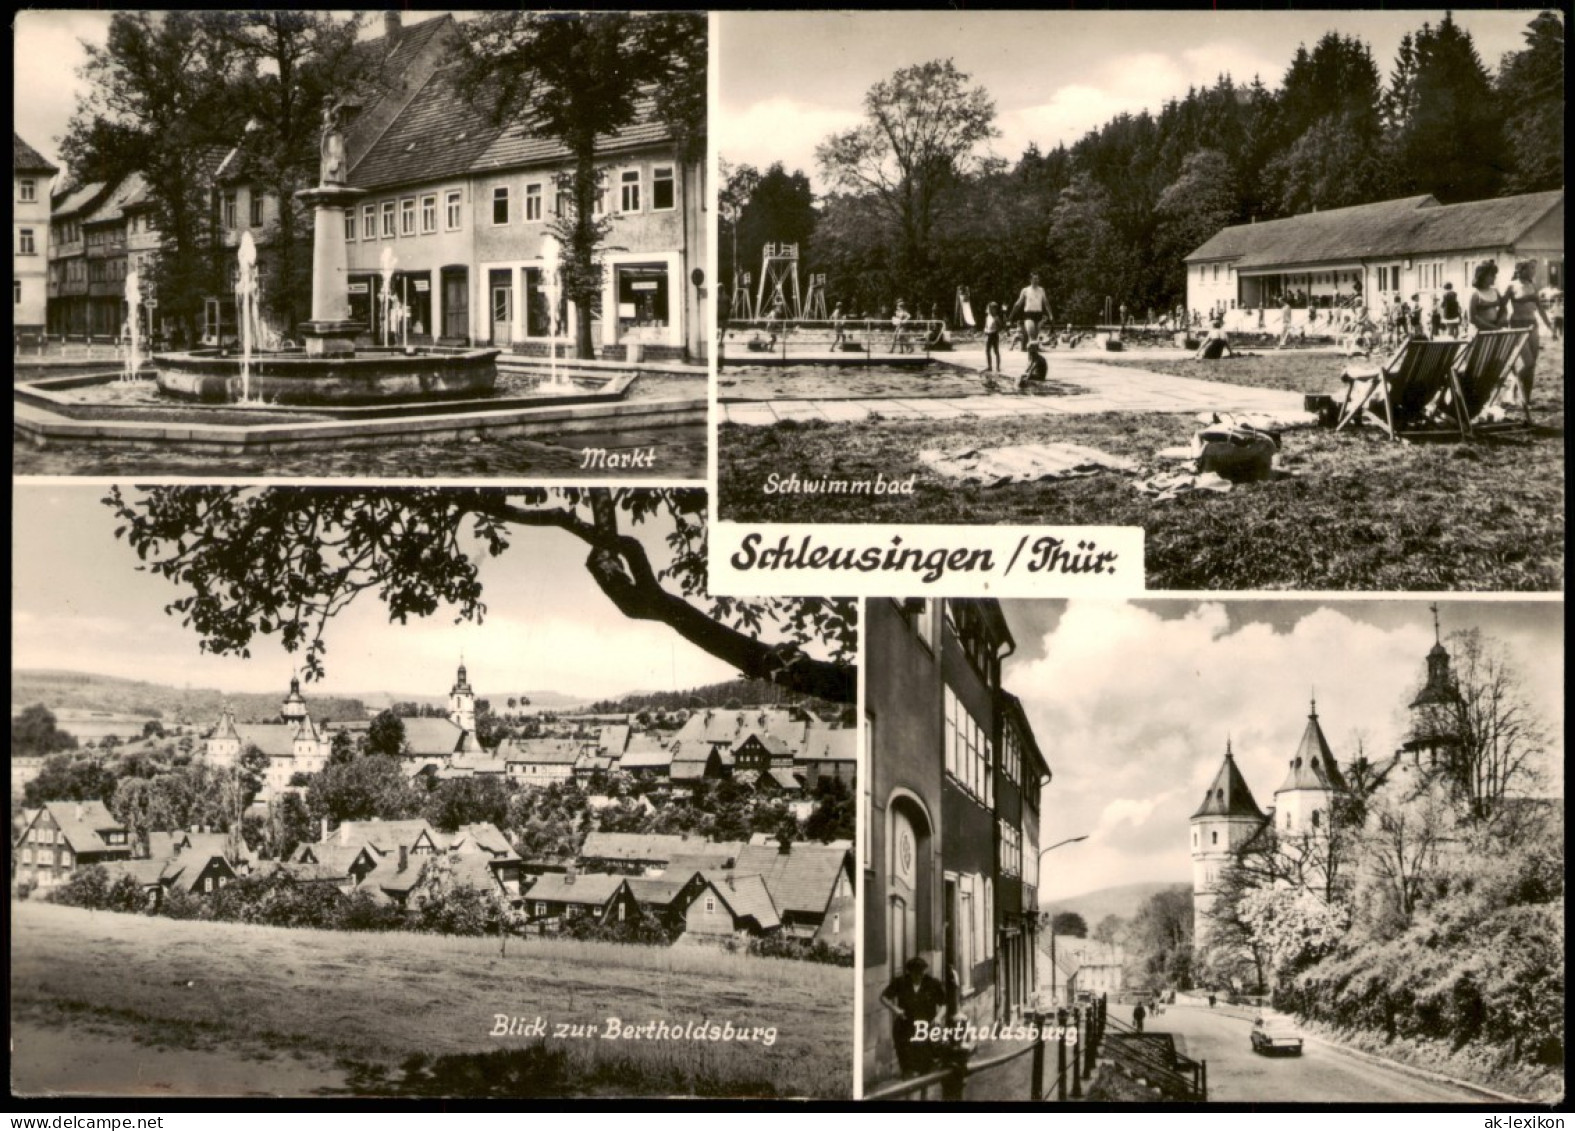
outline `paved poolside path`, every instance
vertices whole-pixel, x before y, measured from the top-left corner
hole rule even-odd
[[[1300,414],[1303,410],[1303,393],[1250,387],[1179,377],[1049,353],[1049,378],[1087,391],[1063,396],[1026,396],[1009,393],[981,394],[973,397],[779,400],[720,403],[720,420],[741,425],[767,426],[786,420],[860,421],[877,414],[887,420],[955,419],[960,417],[1055,416],[1122,411],[1192,413],[1208,410],[1243,413]],[[947,355],[946,362],[977,374],[984,366],[983,351],[962,349]],[[1006,366],[1010,375],[1022,370],[1021,355],[1007,355]],[[1337,384],[1332,366],[1330,386]],[[1229,361],[1220,364],[1228,374]]]

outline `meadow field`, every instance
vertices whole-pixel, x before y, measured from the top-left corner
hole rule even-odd
[[[200,1059],[222,1058],[226,1070],[217,1091],[292,1092],[290,1064],[298,1065],[301,1092],[400,1095],[666,1095],[847,1097],[851,1095],[853,971],[846,968],[728,954],[700,947],[653,948],[542,939],[482,939],[396,933],[367,935],[114,914],[26,901],[12,903],[11,986],[13,1031],[80,1031],[85,1041],[187,1050]],[[710,1022],[776,1030],[773,1044],[604,1039],[609,1017],[625,1024]],[[491,1036],[497,1014],[546,1021],[548,1038]],[[19,1055],[13,1063],[12,1090],[22,1093],[61,1089],[59,1074],[29,1081]],[[80,1091],[95,1091],[90,1061],[85,1060]],[[259,1087],[247,1086],[246,1064],[255,1065]],[[576,1036],[552,1037],[558,1025],[571,1025]]]
[[[1186,444],[1199,426],[1190,413],[1136,412],[909,421],[870,419],[849,423],[785,421],[769,427],[722,424],[718,432],[718,513],[728,521],[1142,526],[1145,531],[1147,586],[1152,589],[1267,589],[1555,591],[1563,588],[1565,525],[1563,342],[1544,343],[1532,408],[1534,429],[1456,440],[1393,443],[1376,427],[1285,431],[1280,461],[1287,478],[1240,486],[1223,496],[1203,492],[1160,502],[1133,489],[1137,478],[1176,469],[1155,457],[1160,449]],[[1068,481],[987,486],[944,480],[919,459],[920,452],[1048,442],[1076,443],[1135,460],[1140,476],[1105,473]],[[1342,358],[1325,353],[1271,351],[1220,363],[1195,362],[1179,352],[1174,360],[1099,360],[1119,367],[1282,390],[1338,390]],[[831,515],[820,496],[767,493],[766,477],[793,473],[808,479],[916,479],[913,495],[843,497]]]

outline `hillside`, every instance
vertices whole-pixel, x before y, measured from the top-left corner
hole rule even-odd
[[[586,708],[589,714],[637,713],[646,710],[674,710],[688,708],[726,708],[731,701],[745,707],[802,705],[822,718],[835,717],[842,713],[843,707],[793,693],[767,681],[737,679],[681,691],[651,692],[631,692],[619,698],[599,701]]]
[[[168,726],[182,722],[203,727],[216,720],[227,702],[241,721],[264,721],[276,718],[286,686],[276,693],[229,693],[213,688],[178,688],[163,684],[90,673],[56,670],[13,670],[11,700],[13,713],[39,702],[54,712],[77,711],[158,718]],[[314,695],[307,692],[305,698],[314,718],[332,720],[365,718],[365,704],[356,697]]]
[[[1052,914],[1064,911],[1072,911],[1080,914],[1091,929],[1107,916],[1112,914],[1129,921],[1151,897],[1163,891],[1191,891],[1191,881],[1141,882],[1098,889],[1076,896],[1053,901],[1041,901],[1041,910]]]

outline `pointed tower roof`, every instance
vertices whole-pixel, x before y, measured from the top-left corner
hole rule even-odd
[[[1212,781],[1200,807],[1192,816],[1193,820],[1204,817],[1247,817],[1264,821],[1265,816],[1257,804],[1240,771],[1234,761],[1232,750],[1228,739],[1226,754],[1222,765]]]
[[[1319,724],[1315,697],[1312,701],[1307,725],[1290,765],[1290,769],[1285,781],[1276,793],[1298,790],[1344,791],[1347,787],[1333,754]]]
[[[1413,708],[1436,705],[1449,705],[1461,701],[1458,686],[1450,669],[1450,655],[1441,643],[1441,630],[1438,617],[1438,607],[1436,603],[1432,607],[1435,626],[1435,644],[1429,651],[1427,657],[1427,678],[1424,686],[1409,706]]]

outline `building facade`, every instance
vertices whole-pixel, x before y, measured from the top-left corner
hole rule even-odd
[[[13,332],[18,344],[24,336],[32,337],[44,333],[47,322],[48,249],[51,220],[51,180],[58,169],[14,132],[13,190]]]
[[[1305,324],[1308,314],[1352,302],[1359,282],[1364,301],[1375,311],[1384,303],[1417,295],[1426,309],[1449,282],[1457,294],[1469,295],[1473,271],[1484,260],[1498,264],[1500,283],[1507,282],[1518,259],[1536,260],[1538,287],[1565,288],[1563,216],[1564,192],[1560,190],[1444,206],[1431,196],[1423,195],[1225,228],[1186,257],[1188,310],[1256,310],[1277,305],[1284,294],[1297,295],[1292,322]]]

